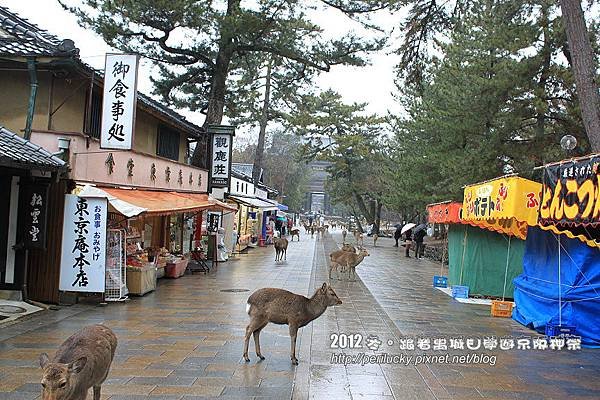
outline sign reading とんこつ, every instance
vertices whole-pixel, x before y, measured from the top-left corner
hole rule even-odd
[[[600,155],[595,155],[585,159],[565,161],[558,164],[549,165],[544,168],[543,187],[539,221],[541,226],[558,224],[572,226],[594,226],[600,224],[600,187],[599,183],[600,167]]]
[[[104,149],[117,149],[128,150],[132,148],[135,121],[135,115],[137,99],[137,80],[139,56],[134,54],[106,54],[105,67],[100,147]]]
[[[107,200],[103,198],[86,198],[71,194],[67,194],[65,198],[63,229],[60,282],[59,289],[63,291],[84,292],[94,292],[103,293],[105,288],[106,229],[107,215]]]

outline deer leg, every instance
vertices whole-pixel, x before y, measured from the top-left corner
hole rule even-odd
[[[250,322],[246,328],[244,343],[244,348],[243,357],[246,362],[249,362],[250,360],[248,356],[248,349],[250,336],[251,336],[253,332],[261,326],[257,321],[253,318]]]
[[[291,360],[293,365],[298,365],[299,363],[295,353],[296,347],[296,343],[298,327],[290,324],[289,329],[291,344],[290,354]]]
[[[99,385],[97,386],[93,386],[93,400],[100,400],[101,390],[101,386]]]
[[[261,353],[259,338],[260,333],[263,328],[268,324],[266,323],[260,327],[253,332],[253,333],[255,344],[256,355],[262,360],[266,359],[265,358]]]
[[[283,252],[284,258],[284,260],[287,260],[287,248],[285,248]]]

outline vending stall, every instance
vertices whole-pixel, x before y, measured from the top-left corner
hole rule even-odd
[[[600,155],[592,155],[581,159],[563,161],[544,166],[542,197],[539,214],[539,227],[529,228],[523,263],[523,273],[515,279],[515,308],[513,319],[540,332],[552,336],[565,333],[580,336],[583,346],[600,347],[600,245],[600,199],[598,195],[600,188],[598,179],[600,160]]]
[[[528,226],[536,224],[541,184],[514,175],[510,175],[465,187],[461,219],[463,225],[452,225],[448,233],[449,248],[449,284],[468,286],[469,294],[491,297],[512,298],[514,288],[512,280],[522,272],[522,262]]]

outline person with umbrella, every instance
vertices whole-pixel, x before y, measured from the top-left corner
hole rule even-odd
[[[416,227],[415,227],[413,231],[413,235],[415,243],[415,258],[417,259],[421,258],[421,254],[423,251],[423,244],[424,238],[426,235],[426,224],[421,224]]]
[[[417,225],[413,223],[408,223],[402,228],[401,232],[404,236],[405,244],[405,249],[406,249],[405,253],[406,257],[410,258],[410,254],[409,253],[411,248],[413,232],[412,229]]]

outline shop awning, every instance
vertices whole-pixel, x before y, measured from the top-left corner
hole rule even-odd
[[[594,154],[582,158],[566,160],[544,166],[542,194],[542,198],[538,221],[541,229],[550,230],[557,234],[564,234],[570,238],[576,238],[592,247],[600,247],[600,196],[597,195],[600,189],[599,177],[600,171],[600,154]]]
[[[280,209],[278,210],[284,211],[288,211],[288,206],[283,204],[279,204],[276,206]]]
[[[132,217],[144,213],[149,216],[157,216],[185,212],[194,212],[204,210],[223,211],[235,211],[236,207],[211,198],[206,194],[151,191],[147,190],[131,189],[99,188],[87,185],[77,194],[81,197],[103,197],[107,198],[111,206],[118,212],[128,217]]]
[[[492,230],[525,239],[527,234],[527,227],[537,225],[538,211],[540,202],[541,184],[513,175],[499,178],[465,187],[462,214],[462,219],[467,223],[486,229]]]
[[[431,204],[427,205],[428,217],[428,223],[452,224],[461,223],[461,217],[462,203],[458,202],[447,201],[439,203]]]
[[[228,198],[237,202],[245,205],[250,207],[262,209],[264,211],[278,210],[278,207],[272,203],[255,197],[250,197],[230,195]]]

